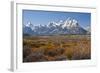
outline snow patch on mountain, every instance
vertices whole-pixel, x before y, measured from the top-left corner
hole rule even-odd
[[[53,22],[55,21],[50,22],[46,25],[40,25],[42,24],[36,25],[35,26],[30,22],[28,22],[25,26],[24,24],[24,28],[22,29],[24,29],[24,33],[25,33],[33,35],[50,35],[59,34],[57,35],[62,34],[86,34],[88,31],[82,27],[81,26],[76,19],[74,19],[70,17],[68,17],[65,21],[61,20],[58,22]]]

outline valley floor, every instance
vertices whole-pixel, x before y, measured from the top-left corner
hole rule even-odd
[[[23,62],[36,62],[51,61],[55,61],[70,60],[78,60],[91,59],[91,36],[89,35],[57,35],[53,36],[24,36],[23,41]]]

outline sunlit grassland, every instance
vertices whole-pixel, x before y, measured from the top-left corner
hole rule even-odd
[[[70,60],[78,60],[91,59],[91,39],[90,37],[92,36],[88,35],[57,35],[53,36],[24,36],[23,39],[23,62],[35,62],[50,61],[58,61],[67,60],[65,61]]]

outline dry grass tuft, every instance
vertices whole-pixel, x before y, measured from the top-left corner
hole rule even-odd
[[[73,36],[69,35],[71,36],[67,35],[62,36],[58,35],[60,36],[40,36],[34,37],[36,36],[30,37],[24,37],[23,42],[23,62],[36,62],[40,61],[38,62],[45,61],[54,61],[69,60],[80,60],[87,59],[91,59],[91,43],[90,36],[88,35],[71,35]]]

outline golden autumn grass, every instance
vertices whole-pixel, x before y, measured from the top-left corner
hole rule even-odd
[[[56,36],[24,36],[23,41],[23,62],[35,62],[50,61],[55,61],[70,60],[76,60],[91,59],[91,40],[90,35],[61,35],[63,36],[59,35],[54,35]]]

